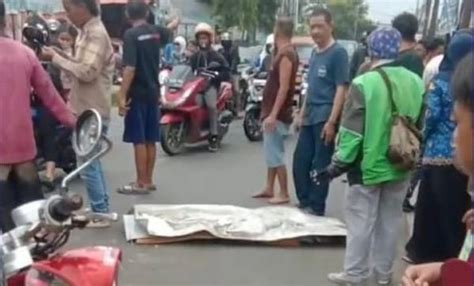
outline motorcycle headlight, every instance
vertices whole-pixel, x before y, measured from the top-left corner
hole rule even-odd
[[[167,94],[162,94],[162,99],[161,101],[164,107],[169,108],[176,108],[180,106],[185,103],[188,98],[192,95],[192,89],[188,89],[175,101],[169,101],[167,98]]]

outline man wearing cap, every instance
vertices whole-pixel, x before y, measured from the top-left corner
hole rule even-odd
[[[369,55],[371,59],[371,70],[354,79],[343,111],[338,143],[331,165],[317,176],[318,181],[330,180],[348,171],[349,187],[345,197],[344,208],[348,234],[343,272],[329,274],[329,280],[338,285],[363,285],[368,279],[372,272],[380,285],[387,285],[391,283],[398,236],[402,220],[402,205],[405,193],[409,183],[409,172],[397,169],[391,164],[386,156],[389,144],[392,124],[392,111],[395,106],[400,116],[409,117],[414,123],[419,121],[421,113],[424,89],[424,84],[420,77],[403,67],[394,67],[389,64],[398,57],[401,38],[400,32],[392,28],[380,28],[372,33],[368,38]],[[390,93],[393,99],[394,107],[391,102]]]

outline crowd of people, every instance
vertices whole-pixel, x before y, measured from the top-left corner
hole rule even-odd
[[[472,69],[474,38],[473,29],[458,30],[448,42],[436,38],[415,41],[419,23],[415,15],[404,13],[394,18],[392,27],[379,28],[366,35],[350,64],[347,52],[334,37],[335,22],[329,10],[317,7],[308,18],[310,34],[316,44],[309,62],[307,94],[301,109],[294,113],[293,104],[299,61],[298,54],[292,43],[294,24],[290,18],[277,18],[273,35],[258,60],[260,67],[269,72],[262,104],[263,147],[267,174],[264,190],[253,197],[267,199],[270,204],[288,204],[290,200],[284,142],[292,125],[299,133],[292,166],[295,191],[302,211],[315,216],[326,216],[326,202],[332,180],[347,173],[348,182],[343,209],[348,232],[343,271],[329,274],[329,281],[339,285],[363,285],[374,275],[379,285],[390,285],[404,210],[415,210],[414,232],[406,246],[405,262],[416,265],[408,268],[401,283],[405,286],[437,285],[440,280],[442,263],[459,255],[465,261],[471,260],[472,236],[472,218],[469,178],[472,174]],[[7,38],[5,34],[5,5],[0,1],[0,225],[3,232],[13,227],[9,212],[16,206],[42,197],[35,162],[36,152],[30,106],[32,89],[45,114],[52,114],[43,118],[44,129],[50,131],[54,120],[72,128],[78,114],[92,107],[103,117],[103,129],[107,132],[111,117],[110,102],[117,51],[99,17],[100,11],[96,0],[62,0],[68,20],[61,23],[57,36],[57,47],[42,47],[36,52],[21,43]],[[156,156],[156,143],[160,141],[158,75],[161,65],[173,66],[187,61],[195,72],[214,63],[226,68],[210,84],[203,98],[209,112],[210,122],[209,150],[215,152],[219,149],[217,101],[219,85],[224,81],[233,81],[235,88],[239,55],[228,34],[217,36],[212,26],[204,23],[197,25],[193,41],[173,36],[180,19],[174,18],[165,25],[148,24],[150,8],[143,0],[130,0],[125,12],[132,25],[123,36],[122,83],[117,97],[119,113],[124,119],[123,141],[134,145],[136,180],[118,189],[124,195],[146,194],[157,189],[153,179]],[[109,193],[101,163],[97,160],[82,172],[92,211],[102,213],[110,212]],[[43,146],[48,150],[46,180],[54,181],[55,151],[45,134]],[[49,61],[59,72],[59,89],[39,61]],[[108,227],[110,222],[98,220],[90,222],[90,227]],[[419,182],[419,189],[415,207],[410,202]]]

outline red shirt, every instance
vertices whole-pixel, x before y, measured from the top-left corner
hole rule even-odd
[[[33,88],[38,97],[46,108],[61,122],[70,126],[74,123],[74,117],[55,89],[47,73],[43,68],[33,51],[20,43],[4,37],[0,37],[0,165],[8,165],[30,161],[36,157],[36,147],[34,138],[32,116],[30,106],[30,94]]]

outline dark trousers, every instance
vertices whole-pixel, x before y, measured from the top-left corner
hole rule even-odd
[[[298,199],[302,208],[311,208],[317,215],[325,215],[326,201],[328,194],[329,186],[329,182],[324,182],[317,185],[310,179],[310,171],[315,170],[320,171],[324,169],[330,164],[334,150],[334,144],[326,145],[321,138],[321,133],[325,123],[320,123],[315,125],[303,126],[300,132],[298,141],[293,160],[293,173],[296,192]]]
[[[28,162],[15,165],[10,167],[0,166],[0,230],[6,232],[14,228],[14,224],[11,218],[11,211],[15,208],[23,204],[33,201],[43,199],[43,196],[35,164],[32,162]]]
[[[461,220],[470,207],[470,198],[467,192],[468,178],[452,166],[424,166],[423,168],[420,187],[415,212],[414,232],[406,247],[408,255],[415,263],[441,262],[451,258],[457,257],[462,247],[466,233],[466,226]]]
[[[56,145],[56,140],[58,133],[57,128],[59,125],[58,121],[56,120],[46,108],[41,107],[38,109],[39,117],[38,126],[39,132],[38,141],[42,154],[41,154],[46,162],[53,162],[57,163],[58,159],[59,150],[59,146]]]

